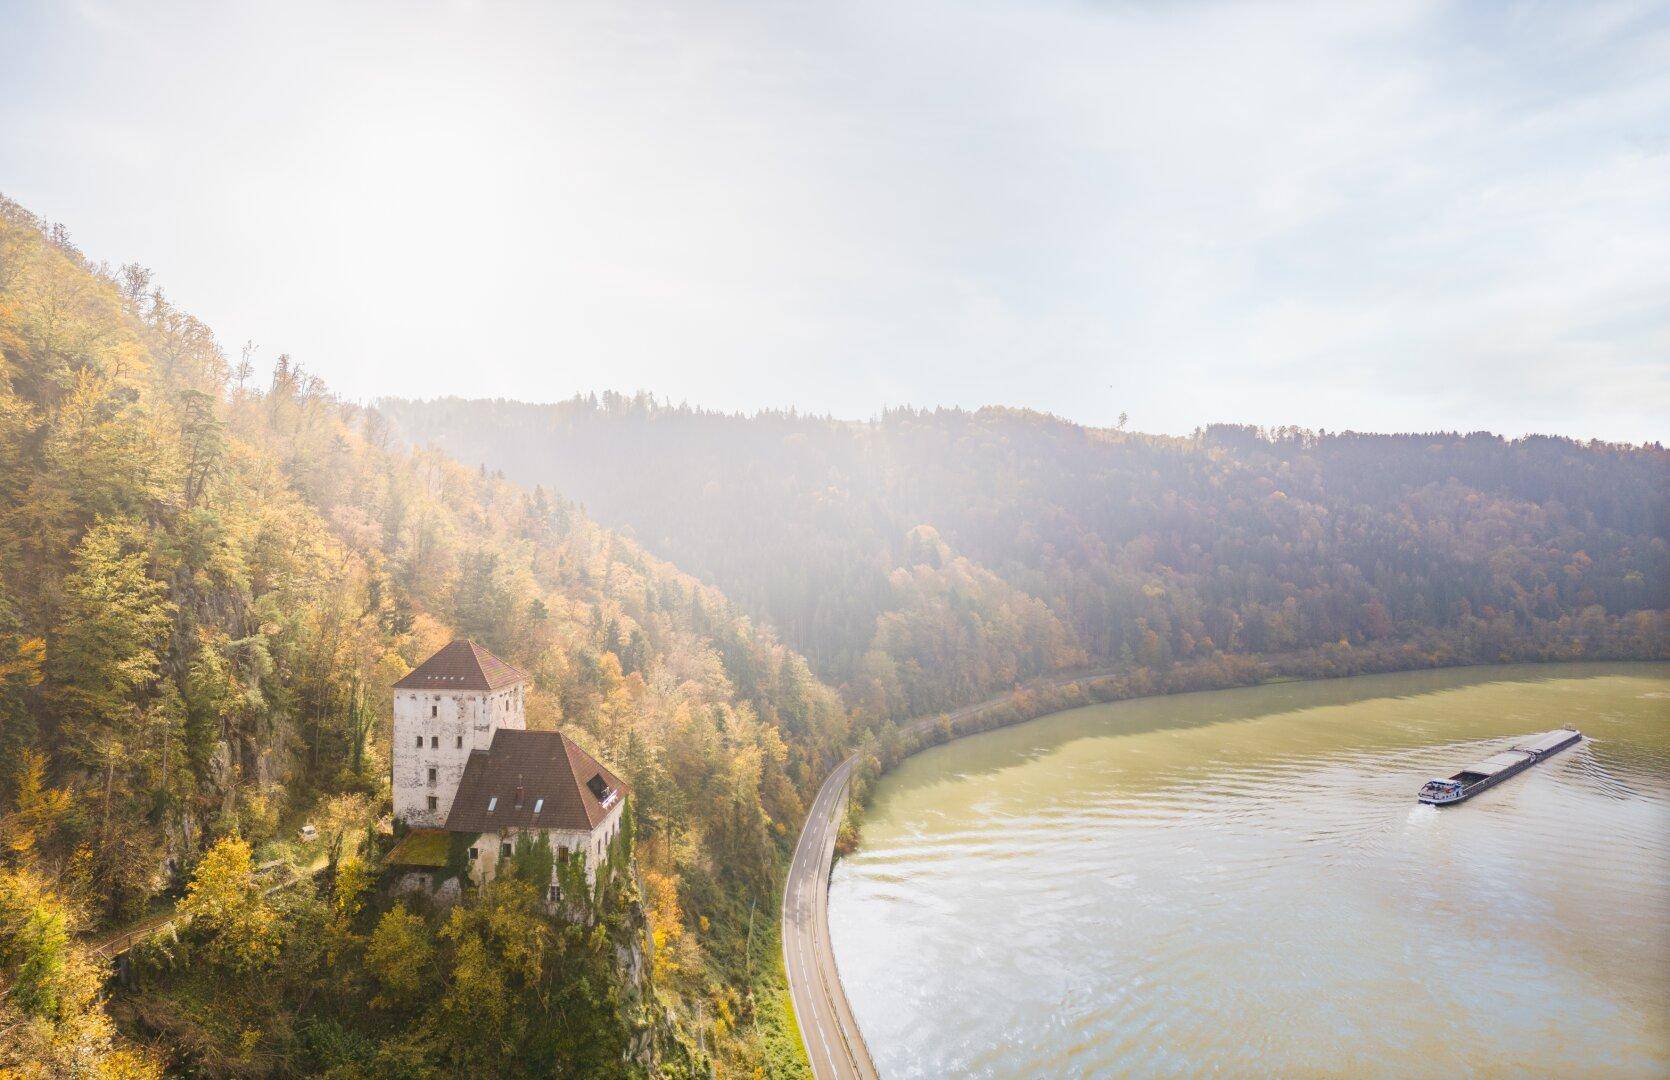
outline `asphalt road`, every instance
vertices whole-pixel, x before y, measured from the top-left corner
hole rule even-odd
[[[879,1077],[845,995],[829,939],[827,913],[828,890],[836,836],[847,802],[847,788],[856,758],[849,756],[826,779],[809,810],[785,883],[783,906],[783,949],[791,998],[816,1080],[868,1080]],[[1050,677],[1032,682],[1026,689],[1035,690],[1059,687],[1113,673],[1110,668]],[[954,723],[1014,697],[1014,691],[949,713],[946,717]],[[900,729],[908,734],[933,726],[941,717],[923,717]]]
[[[784,957],[795,1011],[814,1076],[821,1080],[873,1079],[878,1076],[841,986],[828,936],[827,908],[828,886],[835,841],[846,802],[846,792],[855,760],[850,757],[832,772],[817,794],[800,837],[785,885],[783,925]]]

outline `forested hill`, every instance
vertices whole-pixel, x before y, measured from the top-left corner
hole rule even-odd
[[[777,869],[803,816],[805,800],[851,734],[836,695],[720,594],[591,521],[568,501],[525,491],[430,450],[406,451],[388,439],[380,415],[346,404],[284,357],[263,389],[223,355],[208,328],[170,303],[137,265],[112,272],[83,259],[64,234],[0,197],[0,1050],[0,1074],[141,1076],[160,1066],[201,1075],[611,1075],[636,1072],[748,1075],[793,1061],[794,1042],[773,968]],[[455,634],[470,635],[533,675],[529,724],[562,727],[630,780],[642,898],[655,930],[651,998],[619,969],[620,938],[541,916],[533,887],[505,877],[453,914],[412,911],[366,888],[378,845],[355,851],[355,830],[386,814],[390,684]],[[85,942],[181,896],[199,913],[183,932],[139,951],[131,984],[106,1005]],[[321,849],[332,855],[322,882],[265,897],[254,867],[306,866]],[[294,840],[302,822],[316,822],[326,839],[302,850]]]
[[[552,405],[460,400],[379,402],[398,435],[560,492],[766,618],[860,709],[894,718],[948,708],[1041,672],[1089,665],[1164,670],[1185,663],[1198,672],[1248,656],[1290,656],[1289,671],[1328,674],[1416,664],[1537,658],[1665,656],[1670,595],[1670,452],[1541,436],[1510,440],[1487,434],[1362,435],[1213,426],[1185,439],[1091,429],[1023,410],[895,410],[865,424],[774,412],[744,418],[609,394]]]

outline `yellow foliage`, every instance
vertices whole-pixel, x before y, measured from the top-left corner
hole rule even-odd
[[[435,949],[423,920],[402,906],[396,906],[383,914],[366,948],[365,966],[377,980],[382,990],[373,1001],[380,1006],[397,1005],[414,999],[424,989],[435,954]]]
[[[670,964],[684,935],[683,914],[677,896],[677,880],[670,875],[654,869],[645,869],[642,874],[645,895],[644,899],[654,930],[654,940],[656,948],[656,962],[665,966]]]
[[[106,971],[67,936],[74,923],[68,906],[37,874],[0,872],[0,1030],[0,1078],[110,1077],[114,1080],[150,1080],[161,1075],[160,1065],[150,1054],[123,1043],[98,999]]]
[[[69,810],[70,796],[67,790],[48,788],[45,782],[45,757],[34,750],[26,750],[22,753],[15,802],[16,809],[0,821],[0,831],[6,846],[21,860],[33,852],[41,833],[50,832]]]
[[[265,899],[253,871],[251,851],[247,842],[235,835],[221,839],[210,850],[195,871],[178,910],[190,922],[192,931],[204,940],[211,960],[227,970],[243,973],[257,971],[275,960],[280,946],[277,921]]]
[[[46,649],[44,640],[38,636],[17,642],[13,656],[0,658],[0,681],[14,681],[23,687],[34,687],[42,681],[41,668],[45,658]]]

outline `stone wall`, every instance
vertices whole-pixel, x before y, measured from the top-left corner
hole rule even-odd
[[[395,817],[414,827],[443,827],[471,751],[488,749],[497,728],[525,729],[522,683],[493,692],[475,692],[440,690],[395,690],[392,741],[391,787]],[[434,809],[429,808],[429,798],[437,800]]]
[[[589,832],[558,829],[528,830],[511,829],[503,832],[484,832],[473,846],[475,854],[469,863],[472,880],[482,885],[496,876],[503,855],[503,846],[508,843],[513,849],[518,836],[538,832],[545,832],[554,853],[563,850],[585,852],[587,880],[595,885],[597,872],[606,857],[609,845],[618,833],[625,800],[621,798],[610,808],[610,812],[597,828]],[[552,884],[558,883],[554,871]]]

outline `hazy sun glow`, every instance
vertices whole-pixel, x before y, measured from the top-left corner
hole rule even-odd
[[[1086,5],[934,2],[905,5],[304,5],[118,11],[96,3],[7,10],[0,60],[0,189],[49,218],[67,221],[90,256],[150,264],[177,301],[212,324],[230,349],[252,337],[266,362],[287,351],[347,396],[498,395],[547,400],[594,388],[641,389],[726,409],[783,405],[864,417],[889,404],[1025,405],[1105,424],[1124,409],[1143,430],[1182,431],[1216,420],[1374,429],[1484,428],[1651,440],[1670,434],[1670,20],[1649,5]]]

